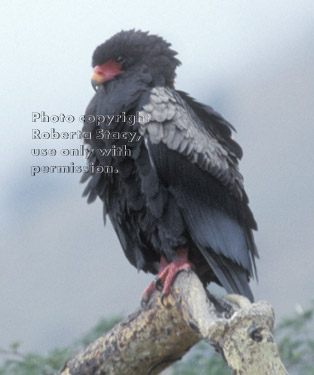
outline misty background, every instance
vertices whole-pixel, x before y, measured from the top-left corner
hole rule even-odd
[[[256,300],[264,299],[271,302],[279,318],[308,305],[313,298],[314,276],[313,236],[314,226],[314,2],[305,0],[251,1],[246,0],[152,1],[50,1],[1,1],[0,73],[1,77],[1,197],[0,330],[0,346],[4,347],[17,340],[23,341],[22,350],[33,350],[41,352],[70,344],[93,326],[102,317],[130,313],[139,305],[140,295],[153,276],[138,272],[127,261],[110,224],[103,226],[101,201],[88,205],[81,196],[84,186],[79,184],[80,174],[43,174],[31,177],[31,165],[67,165],[73,161],[78,165],[85,165],[84,157],[31,157],[31,148],[77,148],[81,142],[77,140],[31,140],[31,129],[66,131],[79,130],[82,124],[78,121],[71,124],[32,123],[32,112],[45,111],[47,115],[82,115],[94,92],[90,84],[92,53],[96,47],[117,32],[134,28],[158,34],[171,43],[183,65],[177,69],[176,87],[189,93],[198,100],[212,106],[237,128],[234,136],[245,152],[240,165],[251,206],[259,226],[256,239],[261,259],[257,262],[259,282],[251,284]]]

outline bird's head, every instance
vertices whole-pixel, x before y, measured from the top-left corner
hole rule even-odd
[[[164,39],[156,35],[150,35],[146,32],[132,30],[128,31],[122,31],[116,34],[105,42],[97,47],[93,54],[92,65],[94,69],[92,77],[92,84],[94,88],[113,79],[119,79],[125,72],[135,70],[140,68],[150,74],[152,85],[159,86],[167,86],[172,87],[174,82],[176,66],[180,65],[180,61],[175,57],[177,53],[170,48],[171,44],[166,42]]]

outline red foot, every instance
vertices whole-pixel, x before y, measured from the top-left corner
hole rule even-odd
[[[188,262],[187,255],[187,250],[182,249],[178,251],[178,258],[169,264],[167,262],[164,257],[161,257],[159,271],[154,281],[150,283],[148,287],[144,291],[142,294],[142,303],[146,304],[154,290],[162,285],[162,290],[161,299],[162,299],[169,294],[171,286],[175,279],[178,273],[184,270],[190,270],[192,265]]]

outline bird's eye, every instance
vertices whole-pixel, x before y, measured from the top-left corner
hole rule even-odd
[[[115,60],[117,63],[122,64],[125,60],[123,56],[118,56]]]

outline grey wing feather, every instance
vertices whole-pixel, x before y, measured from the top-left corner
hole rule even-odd
[[[198,165],[201,169],[205,170],[218,179],[221,183],[229,188],[231,193],[241,198],[243,194],[243,178],[238,169],[237,161],[234,157],[234,154],[215,137],[206,127],[199,117],[195,114],[193,110],[180,96],[176,91],[163,87],[152,88],[149,103],[145,105],[140,113],[141,118],[150,119],[139,123],[139,131],[143,136],[148,138],[152,144],[164,143],[169,149],[177,151],[186,156],[189,161]]]

